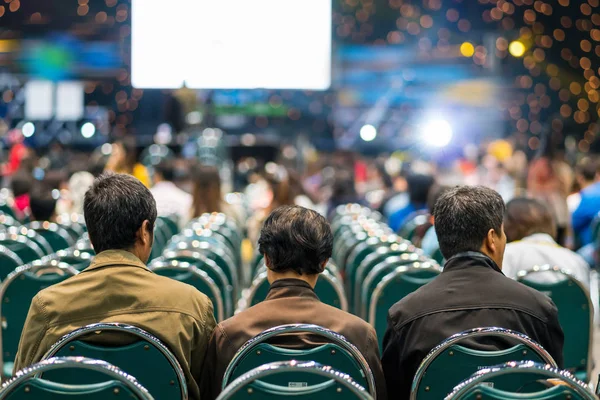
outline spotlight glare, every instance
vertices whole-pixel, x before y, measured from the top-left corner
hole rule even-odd
[[[451,125],[447,121],[443,120],[435,120],[427,123],[423,128],[422,133],[424,141],[429,145],[435,147],[444,147],[448,145],[452,139],[453,133]]]
[[[360,129],[360,136],[363,141],[368,142],[372,141],[376,138],[377,134],[377,130],[373,125],[367,124]]]
[[[22,132],[23,136],[28,138],[32,136],[35,132],[35,125],[31,122],[26,122],[22,127]]]
[[[460,47],[460,51],[463,56],[466,57],[471,57],[474,55],[475,51],[474,45],[469,42],[464,42]]]
[[[512,56],[517,57],[522,57],[526,51],[526,48],[524,44],[520,41],[516,40],[517,41],[512,41],[509,46],[509,51]]]
[[[88,139],[94,136],[96,129],[93,123],[89,122],[87,122],[82,125],[81,130],[81,134],[84,138]]]

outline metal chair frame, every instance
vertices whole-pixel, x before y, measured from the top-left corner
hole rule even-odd
[[[57,352],[61,350],[73,341],[81,338],[92,333],[97,334],[103,332],[119,332],[128,334],[144,340],[152,345],[166,358],[177,375],[181,389],[181,399],[188,400],[188,390],[184,374],[179,362],[172,352],[157,338],[146,331],[140,328],[131,325],[119,323],[95,323],[75,330],[65,335],[54,344],[50,348],[43,356],[41,360],[47,360],[52,358]]]
[[[481,337],[501,337],[514,340],[526,346],[536,352],[538,356],[553,368],[557,368],[557,364],[552,357],[542,346],[525,335],[521,333],[506,329],[497,327],[482,327],[461,332],[453,335],[448,338],[431,350],[421,363],[416,373],[411,386],[410,400],[416,400],[418,388],[425,372],[432,362],[449,347],[466,339]]]
[[[188,272],[196,276],[202,280],[208,285],[212,292],[213,297],[216,299],[217,317],[217,322],[223,321],[225,312],[223,300],[223,295],[214,281],[210,278],[206,272],[187,262],[183,262],[175,260],[166,261],[158,259],[148,265],[149,269],[154,272],[162,270],[172,270],[184,272]]]
[[[276,336],[294,333],[308,333],[318,335],[339,346],[352,355],[362,368],[368,383],[368,389],[369,393],[373,393],[373,398],[376,398],[376,388],[373,374],[366,360],[360,351],[342,335],[320,326],[312,324],[290,324],[274,327],[264,331],[246,342],[236,353],[229,364],[224,374],[222,385],[224,390],[237,364],[243,356],[253,351],[254,347]]]
[[[567,269],[563,269],[557,266],[552,266],[547,264],[540,266],[534,266],[532,270],[522,270],[517,273],[517,279],[520,281],[530,275],[540,272],[553,272],[564,275],[581,289],[587,298],[590,318],[589,323],[590,328],[589,332],[588,353],[586,369],[586,376],[591,379],[593,353],[592,355],[594,326],[594,309],[589,290],[576,278]]]
[[[444,400],[458,400],[465,394],[476,386],[505,373],[510,370],[521,373],[529,373],[539,375],[545,375],[550,379],[557,379],[562,381],[574,390],[586,400],[598,400],[592,391],[584,382],[580,381],[567,371],[558,369],[556,366],[552,365],[537,363],[530,361],[523,361],[519,362],[510,362],[485,368],[478,371],[469,378],[456,386],[450,394]]]
[[[33,230],[37,232],[41,230],[44,231],[50,231],[57,234],[66,241],[69,246],[76,244],[72,237],[65,228],[61,226],[56,223],[45,221],[44,222],[38,221],[34,221],[24,226],[28,228]]]
[[[72,368],[79,368],[99,372],[106,375],[112,380],[115,380],[124,384],[141,400],[154,400],[150,393],[130,375],[111,364],[104,361],[91,359],[83,357],[58,357],[44,360],[18,371],[13,378],[3,383],[0,392],[0,399],[4,399],[14,388],[43,373],[54,370]]]
[[[35,242],[31,238],[18,234],[13,234],[4,232],[0,232],[0,241],[9,240],[13,242],[25,245],[31,248],[35,252],[39,259],[43,258],[45,256],[41,247]],[[6,244],[2,244],[2,245],[6,247]]]

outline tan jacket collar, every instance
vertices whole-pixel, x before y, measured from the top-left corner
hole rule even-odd
[[[124,250],[106,250],[96,255],[90,265],[84,271],[89,271],[105,267],[116,266],[130,266],[144,269],[150,272],[150,271],[144,263],[132,253]]]

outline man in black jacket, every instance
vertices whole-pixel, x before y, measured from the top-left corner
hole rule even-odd
[[[563,333],[559,323],[557,309],[550,298],[503,275],[501,269],[506,241],[503,225],[505,206],[499,194],[489,188],[459,186],[445,192],[438,200],[434,208],[434,224],[442,253],[447,261],[440,276],[394,305],[388,312],[388,327],[384,337],[382,363],[387,384],[388,399],[408,399],[414,374],[427,353],[446,338],[462,331],[479,327],[501,327],[523,333],[539,343],[549,352],[558,364],[562,366]],[[485,350],[506,348],[507,342],[487,340],[485,346],[481,343],[467,343],[469,347]]]

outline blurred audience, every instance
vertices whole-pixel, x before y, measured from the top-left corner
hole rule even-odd
[[[563,333],[559,323],[557,309],[548,296],[504,276],[501,271],[506,241],[503,225],[505,206],[501,196],[491,189],[479,186],[458,186],[443,193],[437,201],[434,210],[435,228],[443,256],[447,260],[441,273],[437,278],[407,296],[390,308],[388,315],[388,327],[383,340],[382,363],[386,380],[388,397],[395,399],[408,399],[413,377],[423,359],[433,348],[452,335],[470,329],[486,326],[500,327],[523,333],[542,345],[552,356],[558,364],[562,366]],[[494,342],[489,340],[485,346],[473,342],[473,349],[501,349],[504,341]]]
[[[150,190],[156,202],[157,211],[158,215],[177,215],[179,226],[182,227],[190,220],[190,212],[193,202],[192,195],[179,188],[174,182],[175,176],[175,167],[172,161],[165,160],[155,166],[153,175],[154,185]]]
[[[34,184],[34,180],[30,173],[21,169],[11,178],[11,188],[14,199],[14,209],[17,218],[21,220],[30,215],[30,193]]]
[[[137,149],[134,140],[116,141],[112,146],[112,152],[105,166],[105,170],[119,173],[123,173],[131,175],[135,177],[143,183],[147,187],[151,187],[151,180],[147,168],[137,161]]]
[[[516,279],[519,271],[530,271],[535,266],[549,265],[557,266],[573,275],[577,279],[589,288],[590,274],[590,268],[586,261],[576,253],[557,244],[555,240],[556,228],[551,212],[546,206],[537,200],[525,198],[515,198],[508,203],[504,223],[508,243],[506,247],[502,268],[502,272],[508,277]],[[557,282],[561,277],[554,273],[536,274],[536,279],[546,282]]]
[[[421,247],[425,254],[432,256],[439,250],[439,242],[435,230],[435,226],[431,226],[427,231],[421,241]],[[446,191],[450,190],[450,187],[437,184],[434,184],[431,188],[428,196],[427,203],[427,209],[431,212],[430,219],[431,223],[434,224],[435,220],[433,213],[434,208],[437,201]]]
[[[434,176],[422,174],[410,174],[407,178],[409,201],[407,205],[394,213],[388,218],[388,223],[392,229],[396,232],[401,228],[406,221],[407,217],[416,212],[427,210],[427,199],[431,188],[435,182]]]
[[[572,215],[572,223],[573,229],[576,239],[576,243],[580,246],[584,246],[589,245],[592,241],[591,223],[600,211],[600,164],[597,159],[585,158],[576,167],[576,180],[580,189],[580,200],[578,205]]]
[[[41,185],[35,188],[31,193],[30,198],[30,209],[31,215],[30,217],[31,221],[47,221],[54,222],[56,218],[56,209],[57,199],[53,195],[52,190]]]

